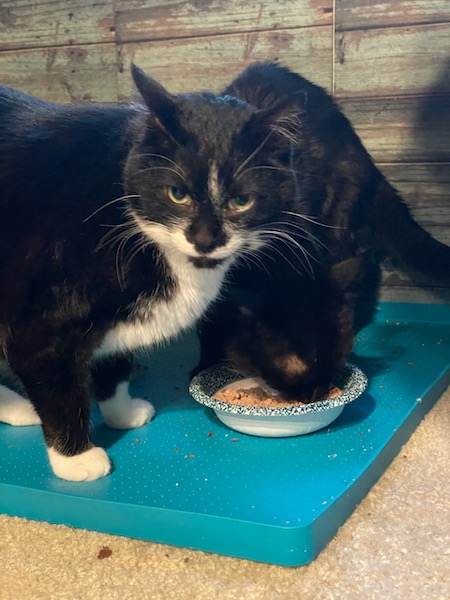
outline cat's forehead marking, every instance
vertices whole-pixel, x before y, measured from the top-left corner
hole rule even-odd
[[[211,161],[209,166],[208,181],[208,190],[209,196],[213,202],[220,202],[221,198],[221,191],[218,174],[218,167],[216,161]]]

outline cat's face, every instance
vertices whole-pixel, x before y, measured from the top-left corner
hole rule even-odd
[[[141,139],[131,151],[125,169],[126,192],[131,195],[130,213],[141,231],[166,252],[182,254],[197,267],[213,267],[228,259],[254,252],[265,243],[271,222],[279,222],[283,211],[292,209],[296,194],[295,178],[290,168],[291,143],[282,124],[284,119],[278,114],[260,114],[249,105],[230,97],[218,97],[208,94],[196,94],[173,97],[155,82],[134,68],[135,81],[149,109]]]

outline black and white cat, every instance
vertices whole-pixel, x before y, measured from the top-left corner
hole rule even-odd
[[[219,97],[207,93],[173,96],[135,66],[132,75],[145,104],[114,107],[95,105],[61,105],[45,102],[2,86],[0,92],[0,357],[23,385],[24,397],[0,385],[0,420],[16,426],[41,423],[53,472],[67,480],[92,480],[108,474],[112,466],[104,449],[93,446],[89,436],[89,396],[93,390],[106,424],[118,428],[140,427],[153,417],[152,404],[129,396],[130,350],[161,344],[195,322],[219,294],[226,273],[235,260],[259,250],[267,241],[260,230],[265,224],[284,220],[284,212],[293,209],[296,192],[295,177],[290,168],[292,153],[289,102],[262,111],[230,96]]]

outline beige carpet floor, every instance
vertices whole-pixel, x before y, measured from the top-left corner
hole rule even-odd
[[[4,516],[0,516],[0,600],[215,600],[291,600],[369,600],[450,600],[450,387],[418,428],[387,471],[317,559],[306,567],[288,568],[263,564],[200,552]]]

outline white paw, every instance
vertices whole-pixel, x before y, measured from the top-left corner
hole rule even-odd
[[[49,460],[53,471],[60,478],[71,481],[92,481],[107,475],[111,470],[111,463],[104,449],[99,447],[93,447],[88,450],[77,455],[71,456],[66,456],[60,453],[53,448],[47,448]]]
[[[155,410],[152,404],[146,400],[137,398],[131,398],[131,405],[129,415],[129,424],[130,428],[136,428],[144,425],[148,423],[153,417],[155,413]]]
[[[152,404],[145,400],[137,398],[130,398],[126,411],[115,413],[110,413],[102,412],[105,422],[109,427],[116,429],[132,429],[140,427],[149,422],[155,414],[155,410]]]
[[[139,427],[149,422],[155,414],[155,410],[152,404],[145,400],[137,398],[131,398],[128,392],[128,384],[124,382],[117,386],[115,397],[99,402],[99,408],[102,414],[105,424],[114,429],[131,429]]]
[[[37,425],[41,422],[39,417],[30,401],[7,387],[0,384],[0,421],[15,426],[22,426]]]

